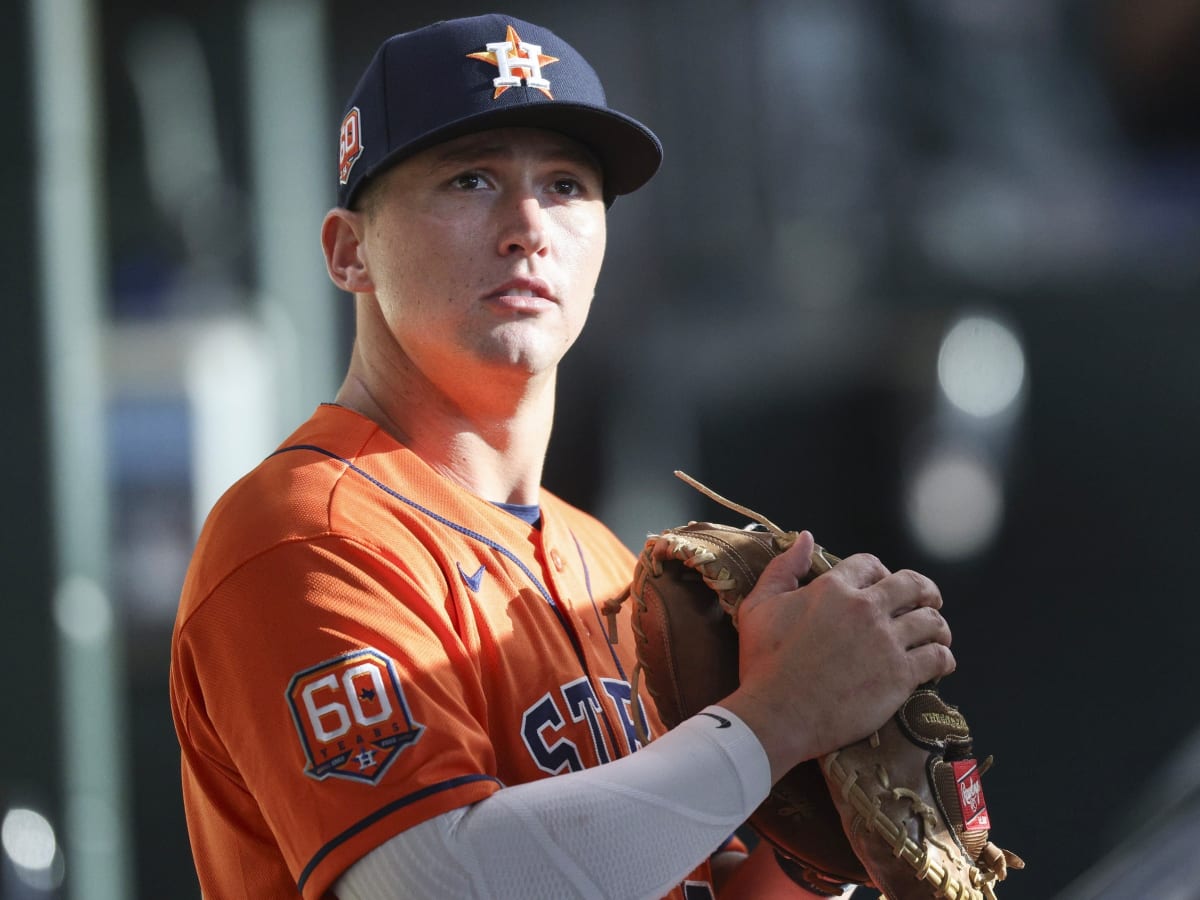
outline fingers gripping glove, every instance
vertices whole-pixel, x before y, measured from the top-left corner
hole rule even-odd
[[[892,900],[945,897],[954,900],[993,900],[995,884],[1023,862],[988,842],[989,823],[979,778],[989,762],[977,767],[971,757],[971,734],[960,712],[944,703],[933,686],[917,690],[879,731],[848,747],[796,766],[781,779],[748,822],[777,851],[786,872],[816,894],[835,895],[848,883],[872,885]],[[642,678],[663,722],[670,728],[730,694],[738,685],[737,611],[768,562],[793,544],[798,534],[782,530],[754,512],[722,498],[682,473],[675,473],[711,498],[761,524],[766,531],[695,522],[649,537],[639,558],[629,592],[638,661],[632,693],[637,703],[637,682]],[[817,546],[806,582],[820,576],[841,560]],[[607,611],[616,613],[620,600]]]

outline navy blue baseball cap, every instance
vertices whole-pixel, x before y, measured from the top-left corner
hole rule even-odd
[[[505,15],[493,14],[440,22],[391,37],[381,45],[362,76],[347,105],[340,132],[338,206],[349,207],[366,181],[411,155],[452,138],[492,128],[522,126],[555,130],[580,142],[594,154],[602,167],[606,200],[636,190],[652,177],[662,161],[662,146],[653,131],[635,119],[610,108],[598,75],[579,53],[548,29]]]

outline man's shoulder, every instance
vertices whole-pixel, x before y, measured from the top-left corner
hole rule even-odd
[[[294,432],[274,451],[228,489],[210,511],[204,529],[206,535],[218,531],[235,535],[238,542],[287,539],[329,529],[331,500],[342,478],[378,429],[358,416],[342,416],[336,407],[322,406],[313,416]]]
[[[218,582],[247,561],[282,547],[296,549],[316,542],[402,540],[402,525],[395,515],[378,502],[382,495],[397,494],[397,481],[405,491],[405,450],[389,440],[382,440],[378,427],[354,413],[335,407],[323,407],[264,460],[227,490],[208,513],[192,558],[191,573],[207,584]],[[378,456],[388,456],[388,486],[365,470],[379,466]]]

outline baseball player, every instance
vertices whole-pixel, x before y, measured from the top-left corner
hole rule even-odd
[[[539,486],[552,421],[556,367],[583,327],[603,259],[608,204],[645,183],[661,163],[660,142],[647,127],[610,107],[592,67],[552,31],[512,17],[492,15],[440,23],[388,39],[367,66],[341,120],[337,199],[320,232],[330,276],[356,303],[356,339],[341,390],[219,501],[202,531],[186,581],[174,633],[170,684],[189,831],[202,890],[210,898],[656,897],[809,896],[765,853],[727,840],[788,768],[878,727],[915,685],[954,668],[937,588],[914,573],[891,573],[870,556],[851,557],[829,577],[797,590],[813,545],[809,534],[770,567],[742,608],[740,634],[747,661],[738,692],[669,732],[648,712],[649,744],[639,742],[631,699],[634,641],[624,618],[613,633],[599,610],[628,586],[634,557],[604,526]]]

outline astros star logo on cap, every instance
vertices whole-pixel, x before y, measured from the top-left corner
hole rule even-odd
[[[511,87],[521,86],[522,77],[513,73],[517,71],[523,71],[526,84],[541,91],[548,99],[554,99],[550,91],[550,81],[542,76],[542,67],[560,61],[555,57],[543,54],[539,45],[523,43],[512,25],[508,25],[505,41],[486,44],[486,52],[470,53],[467,57],[496,65],[501,73],[492,81],[495,88],[493,99],[497,99]]]

